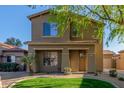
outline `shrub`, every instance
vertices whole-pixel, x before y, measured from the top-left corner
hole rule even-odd
[[[65,67],[64,69],[64,73],[65,75],[70,74],[71,74],[71,70],[72,71],[70,67]]]
[[[115,70],[110,70],[109,73],[110,76],[113,77],[117,77],[117,71]]]
[[[124,77],[118,77],[118,80],[123,81],[124,81]]]
[[[20,69],[17,68],[19,64],[15,63],[0,63],[0,71],[10,72],[11,71],[18,71]]]
[[[120,73],[118,75],[118,80],[123,81],[124,81],[124,75]]]
[[[23,56],[21,60],[23,63],[27,65],[29,69],[30,75],[33,75],[33,71],[32,67],[33,63],[35,60],[35,54],[28,54],[30,55]]]

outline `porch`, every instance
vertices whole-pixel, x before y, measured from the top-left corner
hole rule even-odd
[[[35,49],[36,58],[36,62],[34,64],[34,68],[33,66],[34,72],[64,72],[64,68],[66,67],[70,67],[72,70],[72,72],[94,72],[95,70],[95,57],[93,53],[91,54],[89,53],[88,48],[69,48],[65,49],[61,48],[54,48],[50,49],[46,48],[47,49],[43,48],[39,48],[41,49]]]

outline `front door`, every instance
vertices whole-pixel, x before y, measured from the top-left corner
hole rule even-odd
[[[73,72],[79,71],[79,51],[75,50],[71,50],[70,53],[70,65]]]
[[[71,50],[70,53],[70,65],[73,72],[80,71],[85,71],[86,69],[86,61],[85,63],[86,59],[85,61],[86,56],[85,58],[85,52],[81,50],[82,51],[76,50]]]

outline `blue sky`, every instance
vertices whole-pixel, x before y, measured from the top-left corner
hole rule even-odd
[[[0,42],[4,42],[7,38],[12,37],[14,37],[19,39],[23,42],[26,41],[30,41],[31,39],[31,24],[29,20],[28,21],[27,16],[32,14],[35,13],[39,12],[47,8],[48,7],[41,7],[39,6],[38,8],[34,9],[32,9],[26,6],[2,6],[1,4],[0,9]],[[117,40],[115,40],[111,43],[110,44],[108,48],[104,43],[104,49],[108,49],[116,52],[124,49],[124,44],[119,44],[118,45]],[[107,36],[109,31],[106,28],[105,31],[105,32]],[[23,48],[27,48],[27,46],[23,46]],[[105,42],[105,37],[104,40]]]

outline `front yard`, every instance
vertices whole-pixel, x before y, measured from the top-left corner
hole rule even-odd
[[[34,79],[26,80],[19,82],[15,85],[12,87],[17,88],[113,88],[115,87],[111,84],[107,82],[99,80],[94,79],[90,79],[84,78],[85,79],[79,78],[36,78]]]

